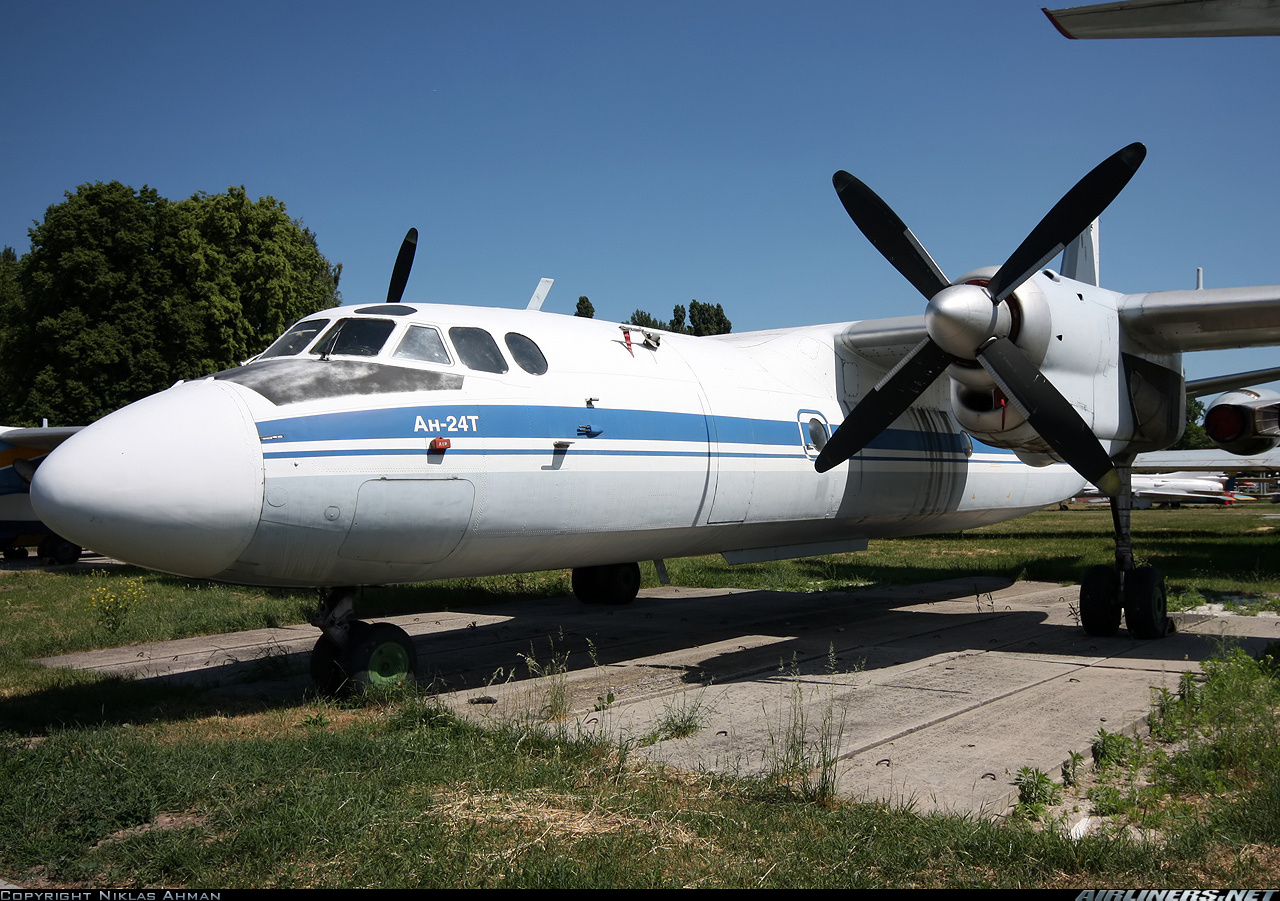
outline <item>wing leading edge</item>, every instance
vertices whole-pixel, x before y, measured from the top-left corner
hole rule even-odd
[[[1280,35],[1280,0],[1123,0],[1118,2],[1043,11],[1060,33],[1071,39],[1210,37]]]

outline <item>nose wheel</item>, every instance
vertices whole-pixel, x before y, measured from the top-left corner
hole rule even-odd
[[[417,654],[413,641],[403,629],[390,623],[369,623],[352,617],[357,589],[335,589],[313,619],[313,623],[324,630],[313,649],[310,662],[311,677],[318,692],[327,696],[336,696],[360,686],[386,688],[412,681],[416,670]]]

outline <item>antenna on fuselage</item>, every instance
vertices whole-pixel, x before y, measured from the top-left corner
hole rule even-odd
[[[555,279],[547,278],[541,278],[538,285],[530,299],[527,306],[527,310],[540,310],[542,305],[545,300]]]

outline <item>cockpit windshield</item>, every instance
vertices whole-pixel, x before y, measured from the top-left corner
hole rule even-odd
[[[312,355],[322,355],[377,356],[396,325],[393,320],[362,319],[343,319],[332,326],[325,335],[310,351]]]
[[[413,325],[409,327],[392,356],[395,358],[424,361],[433,363],[450,364],[451,360],[439,333],[434,327]]]
[[[298,322],[272,344],[260,355],[259,359],[280,356],[292,356],[301,352],[328,323],[329,319],[311,319]]]

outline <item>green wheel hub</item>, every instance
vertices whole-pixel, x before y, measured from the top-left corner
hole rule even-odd
[[[405,648],[397,641],[385,641],[375,647],[370,654],[367,671],[370,685],[380,687],[401,684],[412,676],[412,666]]]

